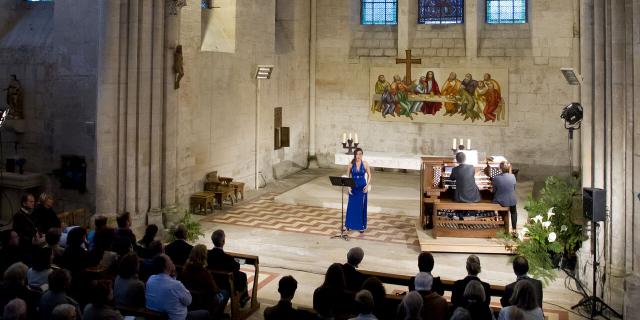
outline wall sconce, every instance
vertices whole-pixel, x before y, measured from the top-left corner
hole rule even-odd
[[[255,78],[260,80],[261,79],[270,79],[274,66],[272,65],[258,65],[256,71]]]
[[[583,80],[581,75],[575,72],[573,68],[561,68],[560,70],[565,78],[568,84],[571,85],[581,85]]]

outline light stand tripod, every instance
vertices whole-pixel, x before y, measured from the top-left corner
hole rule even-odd
[[[329,176],[332,186],[341,186],[341,215],[340,234],[330,237],[333,238],[341,238],[346,241],[349,241],[349,236],[345,233],[344,220],[344,187],[348,187],[352,188],[355,187],[355,182],[353,178],[336,176]]]

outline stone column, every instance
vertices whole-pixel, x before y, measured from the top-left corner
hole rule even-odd
[[[137,146],[137,168],[136,201],[138,214],[146,214],[149,209],[150,167],[150,141],[151,119],[151,85],[153,80],[152,75],[153,21],[153,0],[140,0],[140,20],[139,57],[138,68],[139,72],[138,87],[139,92],[138,101]]]
[[[179,45],[180,13],[177,15],[166,15],[164,34],[165,39],[164,46],[164,66],[165,73],[163,86],[165,95],[164,96],[163,107],[164,111],[162,139],[163,139],[162,170],[163,179],[162,186],[162,196],[161,203],[163,207],[174,205],[177,200],[176,194],[177,160],[177,149],[178,111],[178,91],[174,89],[174,85],[175,73],[173,72],[174,54],[176,46]]]
[[[149,193],[151,209],[160,209],[162,206],[161,202],[162,184],[162,173],[161,169],[162,165],[163,131],[164,100],[165,48],[165,34],[164,30],[165,22],[164,16],[165,12],[165,6],[164,2],[156,1],[153,2],[152,57],[151,88],[151,121],[150,144],[150,189]]]
[[[397,32],[397,56],[403,58],[405,57],[405,50],[410,49],[409,38],[409,27],[415,24],[415,20],[412,24],[409,20],[409,0],[398,0]]]
[[[121,1],[120,6],[120,34],[119,38],[120,42],[119,57],[119,74],[118,78],[119,92],[117,109],[118,125],[118,146],[117,159],[118,163],[117,188],[114,190],[117,194],[117,212],[122,212],[126,210],[126,170],[127,166],[126,133],[126,128],[127,124],[126,120],[127,112],[127,89],[128,71],[127,58],[129,54],[128,30],[129,26],[129,3],[126,1]]]
[[[139,37],[140,33],[139,28],[139,0],[129,0],[129,7],[128,49],[127,56],[127,94],[125,122],[126,128],[126,133],[125,137],[126,141],[126,166],[125,173],[126,177],[124,187],[126,191],[125,210],[133,213],[137,212],[138,208],[136,203],[137,197],[136,187],[137,179],[137,159],[138,155],[136,134],[137,130],[138,104],[138,71]]]
[[[478,1],[465,1],[464,4],[465,43],[466,55],[467,58],[473,58],[477,57],[478,51],[478,28],[479,30],[478,18],[480,14],[478,11]]]

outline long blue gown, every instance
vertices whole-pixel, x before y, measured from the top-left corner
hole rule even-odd
[[[355,162],[351,168],[351,176],[355,182],[356,187],[351,189],[351,195],[349,195],[345,225],[347,229],[354,230],[365,230],[367,227],[367,199],[368,193],[364,193],[363,190],[367,183],[365,177],[366,170],[364,165],[362,162],[358,171]]]

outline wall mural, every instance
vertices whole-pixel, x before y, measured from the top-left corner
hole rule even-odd
[[[508,70],[504,68],[435,68],[415,67],[405,74],[417,73],[416,78],[406,82],[406,76],[401,76],[402,72],[401,67],[374,67],[370,69],[370,92],[371,100],[369,116],[369,120],[380,121],[413,122],[447,124],[466,124],[496,126],[508,126]]]

